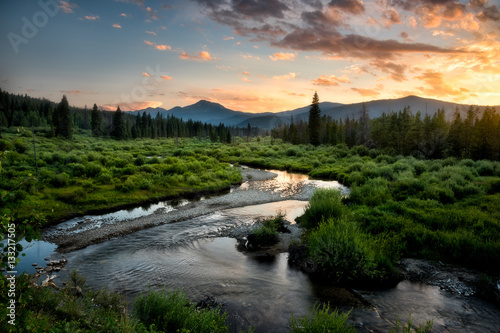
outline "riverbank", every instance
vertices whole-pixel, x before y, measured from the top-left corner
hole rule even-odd
[[[63,253],[70,252],[117,237],[122,236],[141,230],[169,223],[182,221],[226,209],[286,200],[296,200],[307,201],[316,187],[306,180],[306,176],[300,181],[289,183],[276,178],[276,173],[251,168],[241,167],[241,173],[243,182],[240,186],[234,187],[227,193],[221,196],[210,196],[178,206],[173,210],[165,214],[160,210],[153,214],[132,219],[127,219],[120,221],[108,221],[96,223],[92,216],[83,219],[77,223],[62,224],[48,228],[43,231],[43,239],[58,245],[57,251]]]

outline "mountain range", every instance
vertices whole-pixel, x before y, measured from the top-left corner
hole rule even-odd
[[[222,123],[228,126],[245,127],[249,124],[253,127],[258,127],[264,129],[269,129],[282,124],[290,123],[291,119],[298,120],[308,120],[309,105],[292,110],[277,112],[254,113],[231,110],[220,104],[204,100],[201,100],[194,104],[183,107],[177,106],[169,110],[162,108],[149,108],[128,112],[134,114],[145,112],[153,117],[159,113],[165,117],[169,115],[186,120],[190,119],[217,125]],[[439,109],[444,109],[447,118],[451,119],[457,109],[464,118],[470,105],[452,103],[433,99],[428,99],[415,96],[408,96],[403,98],[395,99],[378,100],[360,103],[346,104],[326,102],[319,103],[322,115],[327,115],[335,119],[357,118],[364,103],[372,119],[386,113],[402,111],[406,106],[414,113],[420,111],[422,115],[428,114],[432,116]],[[496,110],[500,110],[500,106],[495,106]],[[480,112],[486,107],[482,106]]]

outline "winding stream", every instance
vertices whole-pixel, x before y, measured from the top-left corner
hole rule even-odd
[[[45,231],[46,235],[80,233],[80,229],[101,227],[103,223],[118,223],[132,214],[166,219],[169,214],[202,204],[216,208],[211,212],[177,222],[162,224],[65,254],[69,264],[60,272],[57,283],[64,281],[72,270],[76,269],[87,276],[87,284],[94,288],[104,287],[124,293],[129,299],[148,289],[183,289],[192,300],[199,300],[211,295],[221,302],[229,315],[232,330],[236,331],[251,324],[259,332],[288,332],[288,321],[292,313],[296,316],[305,315],[310,307],[319,302],[327,302],[346,311],[351,309],[350,320],[361,331],[386,332],[395,321],[397,314],[405,322],[411,312],[414,323],[421,323],[428,319],[434,319],[433,332],[500,332],[500,310],[494,306],[475,297],[466,297],[442,291],[438,287],[404,281],[392,289],[377,291],[357,291],[358,296],[347,290],[313,282],[301,271],[288,267],[286,252],[273,256],[243,254],[236,249],[236,239],[226,237],[231,229],[239,226],[252,224],[256,218],[275,214],[279,211],[285,211],[289,221],[302,214],[312,190],[317,187],[336,187],[346,190],[339,183],[308,180],[307,176],[277,171],[272,171],[279,175],[275,179],[246,182],[217,198],[204,198],[197,202],[161,203],[148,210],[127,212],[123,211],[103,216],[90,216],[70,221]],[[246,193],[272,197],[272,202],[226,209],[221,203]],[[53,247],[44,252],[39,249],[37,262],[41,263],[44,257],[52,255]],[[374,306],[364,306],[355,300],[361,297]],[[40,242],[37,246],[51,246],[46,242]]]

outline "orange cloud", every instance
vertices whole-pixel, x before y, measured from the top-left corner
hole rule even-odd
[[[383,13],[383,18],[385,25],[386,28],[388,28],[395,24],[400,24],[401,22],[401,20],[399,14],[395,9],[392,8],[387,10]]]
[[[154,47],[158,50],[171,50],[171,47],[168,45],[155,45]]]
[[[423,93],[428,96],[439,97],[452,97],[456,100],[463,100],[470,97],[471,95],[469,90],[463,87],[459,88],[455,88],[448,80],[445,81],[442,73],[437,72],[433,71],[427,71],[420,76],[416,76],[415,79],[421,80],[431,87],[429,88],[421,87],[417,88]]]
[[[165,75],[162,75],[161,78],[165,80],[172,80],[173,78],[169,76]]]
[[[153,46],[155,49],[163,51],[166,50],[171,50],[171,46],[167,45],[159,45],[155,43],[150,41],[144,40],[144,43],[149,46]]]
[[[347,76],[345,75],[341,77],[337,77],[334,75],[321,75],[320,77],[312,81],[313,85],[328,86],[338,86],[340,81],[340,83],[349,83],[351,82]]]
[[[185,52],[181,52],[179,55],[179,58],[185,60],[190,60],[205,61],[216,60],[217,58],[211,56],[209,52],[207,51],[202,51],[197,55],[191,55]]]
[[[289,73],[289,74],[278,76],[273,76],[272,78],[276,80],[285,80],[292,79],[296,78],[296,73],[292,72]]]
[[[381,93],[376,90],[372,89],[356,88],[352,88],[350,89],[360,94],[361,96],[366,97],[378,97],[380,94]]]
[[[146,31],[146,33],[151,34],[155,36],[157,35],[155,32],[151,31]]]
[[[141,74],[145,77],[151,77],[151,75],[146,72],[144,72]]]
[[[253,82],[251,80],[246,77],[243,77],[241,80],[245,82],[249,82],[247,83]]]
[[[125,13],[121,13],[120,16],[125,17],[126,18],[131,16]]]
[[[297,54],[295,53],[287,53],[281,52],[279,53],[275,53],[271,56],[269,56],[270,59],[274,61],[281,60],[289,60],[294,61]]]
[[[234,40],[234,37],[230,36],[232,37],[224,37],[223,40]]]
[[[119,24],[116,24],[116,23],[112,25],[115,29],[116,28],[120,29],[123,27]]]
[[[159,107],[164,104],[163,103],[159,101],[144,101],[140,102],[123,103],[119,104],[109,104],[101,105],[102,110],[109,111],[116,111],[117,107],[120,106],[121,111],[130,111],[141,110],[147,108],[155,108]]]

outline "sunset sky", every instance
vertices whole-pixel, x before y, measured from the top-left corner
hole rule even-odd
[[[0,2],[0,88],[13,93],[42,97],[58,102],[65,93],[71,105],[91,107],[95,103],[106,110],[115,110],[118,104],[124,111],[153,107],[169,108],[188,105],[204,99],[222,104],[230,109],[250,112],[285,111],[310,104],[315,90],[322,101],[349,103],[415,95],[466,104],[487,105],[500,105],[500,0],[376,0],[372,1],[350,0],[199,0],[187,1],[133,0],[77,0],[67,1],[45,0],[18,0]]]

